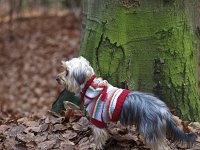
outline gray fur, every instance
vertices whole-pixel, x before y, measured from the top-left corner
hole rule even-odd
[[[189,146],[193,143],[194,143],[197,137],[195,133],[187,134],[183,133],[176,125],[173,120],[171,115],[165,103],[160,100],[152,95],[134,91],[136,92],[134,92],[129,93],[129,94],[124,102],[120,116],[120,121],[122,125],[131,125],[135,124],[137,129],[139,132],[143,137],[147,145],[152,149],[158,149],[158,145],[162,145],[162,141],[163,143],[166,135],[166,131],[170,135],[173,140],[184,142],[187,142]]]
[[[74,72],[73,74],[74,78],[80,86],[82,84],[84,83],[86,78],[86,74],[85,71],[81,71],[83,72]]]

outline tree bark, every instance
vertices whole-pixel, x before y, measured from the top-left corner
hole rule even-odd
[[[14,39],[13,26],[13,14],[15,3],[15,1],[13,0],[9,0],[9,8],[10,6],[9,10],[9,14],[8,29],[9,41],[12,41]]]
[[[85,0],[83,29],[83,37],[81,47],[81,54],[88,59],[98,75],[106,79],[115,86],[123,85],[127,85],[129,89],[153,93],[159,97],[169,105],[173,107],[176,114],[185,119],[193,121],[196,120],[200,121],[200,98],[198,88],[198,73],[197,69],[198,61],[198,42],[196,34],[197,20],[197,16],[198,0],[139,0]]]

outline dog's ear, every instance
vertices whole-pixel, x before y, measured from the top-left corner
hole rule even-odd
[[[80,72],[74,72],[73,74],[74,78],[77,82],[80,86],[81,85],[85,82],[90,79],[93,73],[91,72],[93,71],[87,70],[89,71],[84,72],[86,71]]]
[[[85,58],[81,56],[77,57],[82,61],[86,63],[88,64],[86,65],[90,65],[89,61]]]
[[[68,67],[67,63],[65,63],[67,62],[62,60],[61,62],[61,66],[66,69],[69,70]]]
[[[74,78],[80,86],[81,85],[86,81],[86,73],[84,72],[74,72],[73,74]]]
[[[87,60],[82,56],[77,57],[81,60]]]

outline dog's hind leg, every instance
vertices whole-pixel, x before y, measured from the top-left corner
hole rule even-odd
[[[106,142],[109,137],[109,136],[106,130],[105,129],[101,129],[95,126],[92,126],[92,128],[94,136],[94,145],[93,147],[95,150],[99,150],[103,149],[103,145],[104,146]]]
[[[139,132],[147,147],[148,148],[150,148],[150,150],[168,150],[168,148],[166,144],[166,140],[164,136],[161,136],[156,133],[156,130],[155,132],[151,132],[150,130],[150,132],[142,133],[139,131]]]
[[[165,121],[160,118],[157,115],[157,119],[149,117],[148,115],[148,117],[144,115],[141,121],[138,125],[138,130],[140,134],[143,138],[148,148],[150,148],[152,150],[166,150],[166,142],[165,144],[166,136],[166,125]]]

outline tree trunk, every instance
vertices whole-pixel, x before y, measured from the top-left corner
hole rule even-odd
[[[9,41],[12,41],[14,39],[13,28],[13,14],[15,3],[15,1],[13,0],[9,0],[9,8],[10,6],[9,10],[9,14],[8,29]]]
[[[153,93],[159,97],[169,105],[173,107],[176,114],[185,119],[190,120],[200,120],[200,101],[197,78],[198,74],[197,70],[198,42],[195,34],[197,25],[197,8],[198,0],[139,0],[85,0],[83,30],[83,38],[81,48],[81,54],[88,59],[98,75],[106,79],[115,86],[127,85],[129,89]]]

